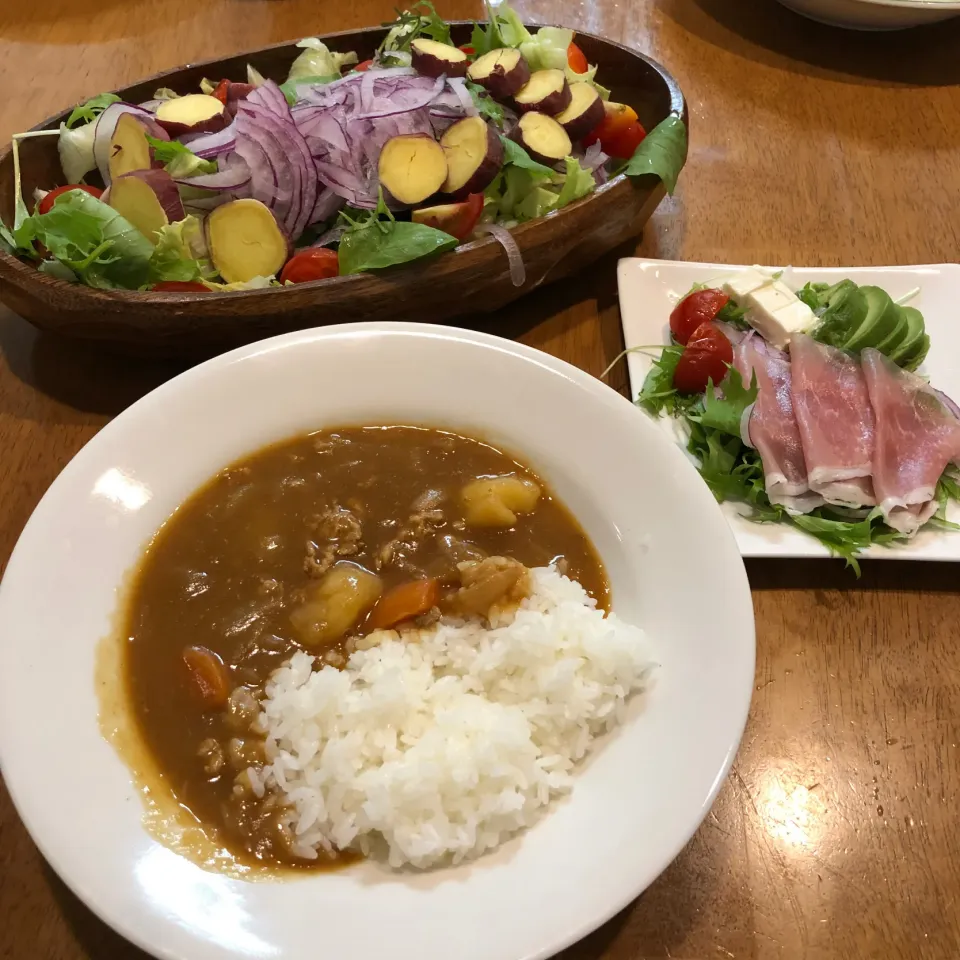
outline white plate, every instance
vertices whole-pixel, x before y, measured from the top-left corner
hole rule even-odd
[[[949,0],[779,0],[783,5],[809,18],[831,25],[863,30],[897,30],[940,21],[957,16],[960,11],[960,3]]]
[[[359,324],[291,334],[238,350],[203,364],[156,390],[105,427],[66,468],[44,497],[21,535],[0,588],[0,763],[17,810],[50,864],[88,905],[129,939],[160,957],[200,960],[250,958],[383,960],[530,960],[552,954],[591,931],[637,896],[673,859],[704,818],[732,761],[746,718],[754,677],[754,615],[743,565],[722,515],[688,461],[631,404],[587,374],[540,352],[490,336],[435,326]],[[292,880],[253,883],[209,873],[161,846],[142,827],[140,802],[125,767],[99,733],[93,684],[95,647],[111,628],[119,584],[154,532],[184,498],[222,466],[273,441],[311,429],[351,423],[425,423],[480,434],[515,451],[550,482],[582,522],[606,563],[617,613],[645,627],[658,668],[653,689],[583,770],[571,796],[527,833],[473,864],[426,873],[392,873],[374,863]],[[698,577],[689,577],[690,556],[697,557]]]
[[[896,300],[919,287],[920,293],[909,303],[922,311],[932,347],[919,372],[929,377],[932,384],[955,399],[960,398],[960,326],[956,321],[957,302],[960,298],[960,264],[943,264],[900,267],[844,268],[785,268],[783,279],[794,290],[809,282],[836,282],[842,278],[882,287]],[[678,300],[697,282],[719,283],[747,266],[627,258],[618,262],[619,297],[626,347],[669,342],[669,315]],[[759,524],[743,519],[734,503],[720,505],[734,532],[743,557],[829,557],[829,552],[817,540],[786,524]],[[860,555],[867,558],[939,560],[960,560],[960,532],[923,530],[911,541],[891,548],[872,547]],[[642,352],[627,355],[632,397],[637,396],[652,360]],[[664,416],[658,424],[679,446],[686,446],[677,422]],[[960,504],[951,503],[947,518],[960,523]],[[771,272],[782,268],[768,267]]]

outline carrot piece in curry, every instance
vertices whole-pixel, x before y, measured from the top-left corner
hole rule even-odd
[[[193,692],[205,707],[215,709],[225,706],[231,692],[226,668],[220,658],[206,647],[192,646],[184,649],[182,658],[187,670],[188,682]]]
[[[387,591],[380,599],[371,614],[368,623],[372,629],[385,629],[426,613],[436,606],[440,597],[440,589],[439,580],[435,579],[420,579],[399,585]]]

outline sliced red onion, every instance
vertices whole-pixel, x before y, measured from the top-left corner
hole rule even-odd
[[[345,202],[344,198],[328,188],[320,191],[310,217],[309,224],[321,223],[333,217],[343,206]]]
[[[960,419],[960,406],[946,394],[939,390],[935,389],[933,391],[952,414],[958,419]]]
[[[418,84],[414,87],[412,79],[402,90],[399,86],[386,96],[374,94],[369,104],[364,111],[353,119],[374,119],[382,117],[390,117],[419,110],[431,105],[442,91],[446,82],[442,77],[432,81],[427,78],[416,78],[428,80],[428,85]],[[363,102],[363,91],[361,87],[361,99]]]
[[[111,181],[109,170],[109,160],[111,152],[111,141],[120,117],[126,113],[132,114],[146,129],[147,134],[156,139],[167,141],[170,137],[149,112],[139,106],[121,102],[116,102],[108,106],[97,119],[94,135],[94,157],[105,185],[109,185]]]
[[[751,440],[749,428],[750,421],[755,404],[751,403],[744,409],[740,422],[740,437],[745,446],[751,447],[754,446]]]
[[[264,85],[239,104],[237,118],[237,151],[246,162],[251,174],[250,187],[251,196],[265,203],[272,209],[280,224],[292,238],[298,237],[307,226],[317,200],[318,175],[308,145],[296,125],[284,99],[282,115],[271,87],[277,87],[268,80]],[[264,90],[268,91],[266,103],[255,99]],[[260,150],[251,148],[255,142]]]
[[[222,192],[206,197],[197,197],[183,200],[186,213],[196,213],[203,214],[221,205],[230,201],[235,198],[228,192]]]
[[[290,112],[285,96],[276,83],[267,79],[264,83],[247,94],[244,101],[250,105],[264,108],[282,118],[288,117]]]
[[[345,225],[341,224],[333,227],[320,236],[311,246],[314,247],[323,247],[328,246],[339,241],[346,229]]]
[[[140,107],[152,114],[155,114],[158,106],[165,101],[154,99],[139,104]]]
[[[491,223],[478,226],[478,232],[488,233],[503,246],[508,258],[512,284],[516,287],[522,287],[526,278],[525,269],[519,248],[509,230],[500,225]]]
[[[224,190],[237,191],[249,184],[251,179],[250,169],[245,161],[236,153],[229,153],[219,164],[219,170],[215,173],[177,179],[177,183],[201,189],[220,191]]]
[[[180,142],[188,146],[193,153],[204,159],[213,159],[233,151],[236,140],[236,124],[234,120],[221,130],[215,133],[203,134],[185,134],[178,138]]]

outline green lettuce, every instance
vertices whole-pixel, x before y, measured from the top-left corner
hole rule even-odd
[[[568,49],[574,38],[574,30],[555,27],[542,27],[532,36],[520,23],[520,27],[528,38],[521,40],[518,45],[521,53],[532,71],[543,69],[557,69],[566,71],[568,67]]]
[[[151,148],[154,159],[164,164],[164,169],[173,177],[177,179],[216,173],[218,169],[217,160],[205,160],[199,157],[178,141],[164,141],[148,136],[147,140]]]
[[[651,174],[660,178],[666,187],[668,193],[673,194],[680,173],[686,161],[688,146],[688,138],[686,126],[681,118],[672,114],[651,130],[637,148],[632,157],[627,163],[624,171],[631,176],[638,176]]]
[[[42,244],[56,260],[67,267],[84,283],[102,289],[138,289],[151,279],[151,260],[155,247],[145,236],[111,207],[82,190],[71,190],[58,197],[48,213],[27,218],[23,226],[32,238]]]
[[[565,172],[559,173],[535,161],[520,147],[505,139],[505,166],[498,177],[485,192],[485,204],[496,211],[498,220],[521,222],[538,218],[561,208],[592,191],[596,186],[591,170],[583,168],[574,157],[565,158]]]
[[[330,51],[322,41],[315,37],[301,39],[296,46],[305,50],[292,63],[288,76],[288,81],[300,78],[317,77],[340,76],[342,67],[348,66],[358,63],[358,58],[356,52],[338,53]]]
[[[150,262],[150,282],[171,281],[191,281],[208,280],[217,274],[207,259],[208,254],[200,220],[191,215],[180,221],[161,228]]]

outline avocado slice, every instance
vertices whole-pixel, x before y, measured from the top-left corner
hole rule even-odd
[[[842,348],[853,332],[862,325],[868,310],[866,298],[861,290],[853,281],[845,279],[824,291],[820,296],[826,307],[820,322],[813,335],[816,340],[831,346]]]
[[[889,356],[891,352],[899,348],[908,330],[908,323],[906,311],[903,307],[895,304],[898,316],[898,320],[895,327],[887,337],[876,345],[876,349],[885,355]]]
[[[907,322],[907,330],[902,341],[897,348],[887,354],[890,360],[903,367],[905,361],[916,355],[922,347],[922,341],[925,334],[925,326],[922,314],[914,307],[903,307]]]
[[[859,287],[867,303],[867,313],[859,327],[855,330],[843,346],[847,351],[858,352],[865,347],[876,346],[890,335],[897,326],[900,316],[897,306],[885,291],[876,286],[867,285]]]
[[[930,340],[929,336],[925,332],[920,339],[916,349],[909,357],[902,360],[901,363],[904,368],[911,371],[915,371],[924,360],[929,350]]]

